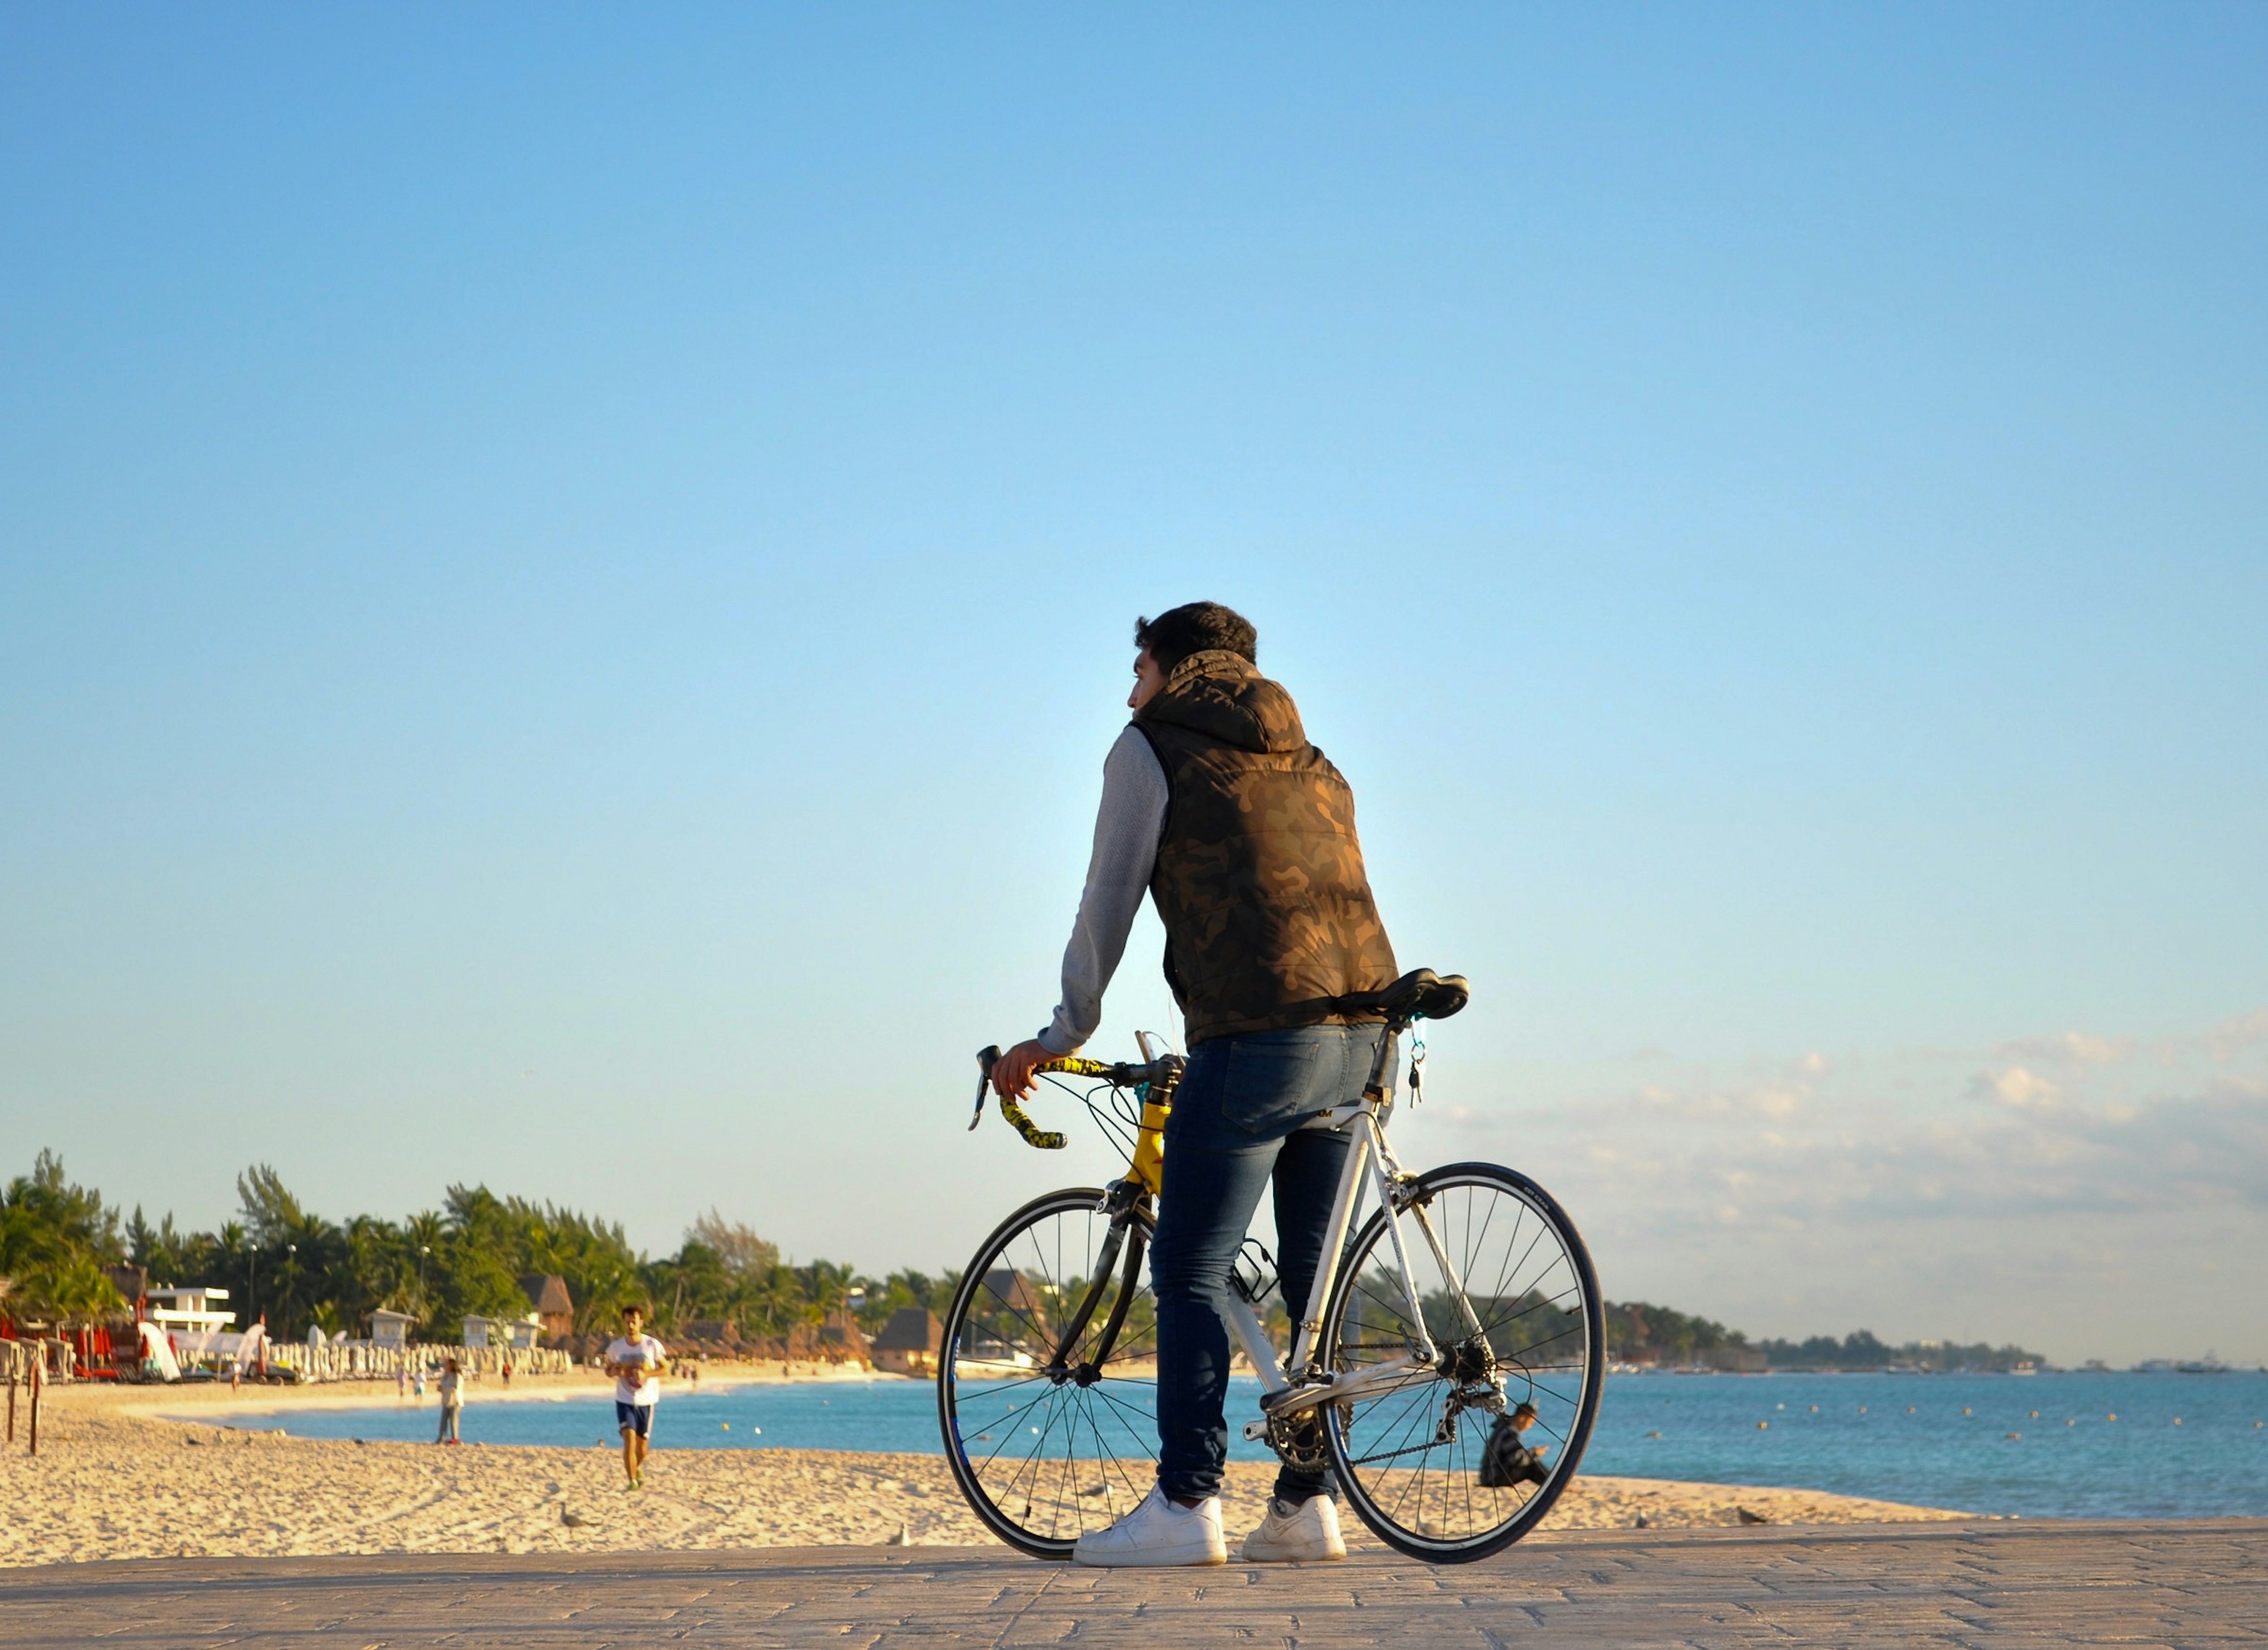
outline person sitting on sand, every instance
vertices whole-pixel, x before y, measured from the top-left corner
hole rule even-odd
[[[660,1342],[644,1333],[645,1312],[642,1305],[625,1307],[622,1315],[623,1332],[607,1347],[603,1366],[616,1376],[615,1403],[617,1422],[623,1446],[623,1460],[630,1489],[642,1489],[643,1468],[649,1450],[654,1408],[657,1403],[661,1374],[667,1363],[666,1349]]]
[[[460,1427],[463,1397],[463,1380],[458,1362],[453,1357],[446,1360],[438,1385],[441,1409],[437,1443],[457,1444],[460,1442]]]
[[[1533,1403],[1522,1402],[1507,1415],[1499,1416],[1484,1446],[1477,1475],[1479,1484],[1487,1488],[1509,1488],[1522,1483],[1543,1484],[1550,1474],[1543,1458],[1545,1448],[1530,1448],[1521,1436],[1536,1423],[1537,1412]]]

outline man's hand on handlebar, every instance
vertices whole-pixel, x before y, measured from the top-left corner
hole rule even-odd
[[[1058,1057],[1045,1048],[1038,1039],[1029,1039],[1008,1050],[995,1061],[991,1070],[991,1082],[996,1094],[1004,1098],[1020,1098],[1034,1090],[1034,1069],[1044,1062]]]

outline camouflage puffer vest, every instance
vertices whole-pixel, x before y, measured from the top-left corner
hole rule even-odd
[[[1182,660],[1135,717],[1169,780],[1170,799],[1151,887],[1167,935],[1166,976],[1185,1015],[1189,1044],[1223,1035],[1380,1018],[1332,1013],[1332,998],[1381,988],[1396,978],[1395,957],[1368,884],[1356,830],[1351,790],[1334,766],[1307,741],[1296,707],[1286,692],[1233,652],[1208,650]]]

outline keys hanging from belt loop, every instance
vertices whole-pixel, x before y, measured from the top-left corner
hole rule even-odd
[[[1410,1102],[1413,1107],[1422,1102],[1423,1073],[1426,1052],[1423,1035],[1413,1028],[1410,1050],[1408,1086]]]

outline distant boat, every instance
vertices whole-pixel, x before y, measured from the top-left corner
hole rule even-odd
[[[2021,1376],[2035,1376],[2038,1372],[2036,1362],[2029,1359],[2017,1361],[2014,1366],[2011,1374]]]
[[[2176,1372],[2185,1374],[2218,1374],[2228,1373],[2228,1367],[2219,1359],[2216,1353],[2209,1351],[2202,1359],[2184,1361],[2176,1365]]]

